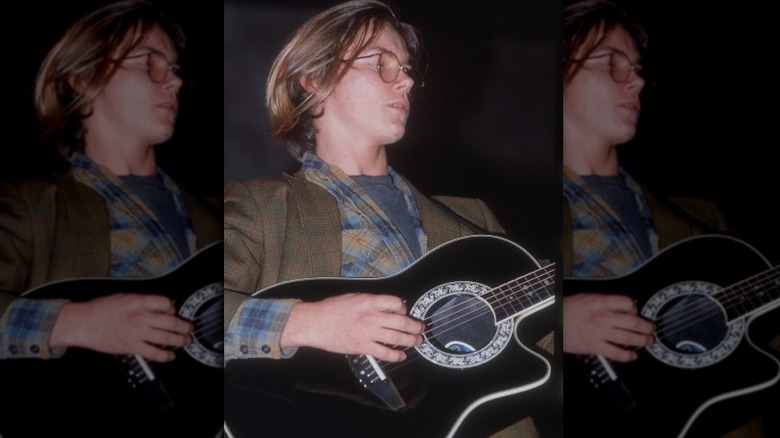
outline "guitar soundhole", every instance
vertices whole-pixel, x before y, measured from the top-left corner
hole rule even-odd
[[[196,315],[194,335],[197,342],[205,346],[210,350],[216,353],[222,354],[224,339],[222,335],[223,301],[223,297],[212,299],[201,307]]]
[[[687,281],[670,285],[656,292],[644,305],[641,314],[645,317],[656,322],[655,342],[646,348],[649,353],[661,362],[678,368],[697,369],[713,365],[728,357],[739,345],[745,333],[747,326],[744,318],[727,322],[723,309],[712,296],[721,288],[711,283],[700,281]]]
[[[494,314],[489,304],[481,296],[492,289],[487,286],[479,283],[464,281],[446,283],[433,288],[421,296],[410,309],[410,316],[426,322],[426,330],[423,343],[415,347],[422,357],[440,366],[459,369],[478,366],[497,356],[511,340],[514,332],[514,320],[510,318],[496,324]]]
[[[481,349],[492,341],[496,329],[493,315],[489,307],[481,300],[472,295],[466,294],[459,294],[446,297],[436,302],[429,310],[426,316],[428,325],[427,338],[435,348],[457,355],[466,355]]]
[[[673,299],[663,306],[656,320],[657,327],[656,334],[656,339],[673,351],[685,354],[696,354],[705,352],[716,348],[726,335],[727,331],[725,316],[718,305],[711,299],[702,295],[688,295]]]

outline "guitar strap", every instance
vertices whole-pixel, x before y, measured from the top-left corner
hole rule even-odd
[[[451,217],[475,234],[488,235],[495,235],[487,231],[468,220],[459,215],[443,202],[435,197],[429,197],[427,198],[442,211],[447,215]]]

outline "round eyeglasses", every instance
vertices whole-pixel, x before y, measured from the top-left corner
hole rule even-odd
[[[385,51],[356,57],[355,60],[377,57],[377,62],[375,66],[381,79],[386,83],[392,83],[396,81],[402,71],[415,82],[407,93],[410,100],[414,97],[418,95],[420,90],[424,87],[423,75],[416,69],[402,65],[396,54],[390,51]]]
[[[609,57],[609,62],[610,74],[613,80],[618,83],[622,83],[627,82],[632,71],[641,77],[642,65],[633,63],[630,59],[627,54],[621,51],[613,51],[606,53],[586,58],[586,60],[599,59]]]
[[[125,57],[124,59],[138,59],[143,57],[147,57],[146,66],[146,70],[149,77],[154,83],[162,83],[168,81],[171,71],[179,77],[181,69],[179,65],[170,63],[162,53],[155,51],[150,51],[148,52]]]

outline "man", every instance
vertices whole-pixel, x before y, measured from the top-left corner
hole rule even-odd
[[[340,4],[310,19],[293,34],[274,62],[268,81],[266,101],[275,137],[286,140],[289,152],[303,164],[300,171],[289,177],[230,183],[226,189],[226,251],[225,274],[227,294],[225,348],[229,371],[243,365],[241,359],[292,359],[311,348],[340,354],[369,355],[377,361],[401,362],[408,357],[404,349],[422,343],[423,323],[406,315],[409,304],[390,294],[372,294],[349,291],[319,300],[306,299],[317,291],[300,290],[287,298],[250,298],[252,293],[286,281],[312,277],[383,277],[395,274],[432,249],[454,239],[475,233],[471,223],[489,232],[501,232],[501,227],[482,201],[470,199],[447,199],[449,206],[467,220],[459,218],[423,195],[389,166],[386,147],[404,136],[414,93],[422,83],[414,68],[420,49],[419,37],[411,26],[400,22],[385,4],[373,1],[354,1]],[[312,428],[328,428],[316,420],[296,422],[298,407],[294,403],[286,413],[251,389],[237,387],[227,378],[226,417],[237,411],[254,412],[243,425],[225,421],[235,436],[254,427],[266,435],[313,432]],[[339,423],[339,434],[370,433],[384,435],[413,432],[413,425],[402,417],[394,425],[376,424],[376,430],[361,429],[360,411],[347,411],[351,417]]]
[[[177,316],[177,306],[163,289],[150,294],[135,294],[132,288],[87,299],[18,297],[25,291],[59,280],[88,277],[156,277],[178,268],[199,250],[221,239],[219,209],[187,193],[157,166],[154,146],[167,141],[173,135],[182,84],[177,60],[184,45],[184,34],[156,6],[139,0],[109,4],[81,18],[71,26],[45,58],[37,77],[35,99],[44,142],[56,147],[70,163],[67,173],[46,179],[8,181],[0,189],[0,286],[2,303],[0,325],[0,357],[10,360],[4,365],[20,372],[49,369],[46,364],[24,360],[71,358],[81,349],[134,358],[146,368],[155,362],[171,362],[178,356],[173,350],[193,344],[198,335],[198,324]],[[169,424],[155,413],[132,420],[134,426],[110,432],[84,431],[84,419],[73,404],[58,405],[49,422],[33,425],[26,421],[33,412],[25,403],[33,403],[44,409],[44,400],[64,401],[73,387],[44,379],[19,376],[5,394],[14,396],[14,408],[23,410],[0,423],[5,437],[45,434],[47,428],[84,434],[164,434],[184,424],[181,416]],[[108,400],[97,400],[92,414],[119,421],[133,415],[122,411],[124,400],[111,407]],[[80,382],[86,395],[102,391],[100,380]],[[212,417],[212,437],[220,425]],[[185,415],[176,407],[171,417]]]
[[[643,28],[615,4],[603,1],[581,1],[569,4],[564,10],[563,56],[564,82],[563,102],[564,156],[564,274],[573,277],[616,277],[632,273],[661,251],[691,236],[721,232],[728,229],[724,218],[711,202],[691,198],[668,200],[655,196],[639,184],[621,165],[617,147],[634,138],[642,106],[640,98],[645,82],[642,73],[641,56],[647,46],[647,37]],[[586,378],[585,373],[601,370],[600,362],[626,363],[637,360],[640,351],[654,343],[661,345],[660,327],[663,319],[659,313],[655,325],[647,315],[640,316],[637,302],[642,285],[637,285],[633,291],[630,286],[611,295],[599,290],[564,289],[564,352],[588,357],[591,364],[582,369],[571,356],[565,357],[571,364],[566,375],[566,428],[578,430],[596,424],[594,433],[612,429],[625,433],[638,427],[648,435],[659,434],[671,421],[639,425],[637,420],[622,420],[648,406],[626,411],[625,415],[604,415],[619,404],[613,401],[600,404],[604,394],[591,390],[590,384],[579,385]],[[676,424],[675,434],[684,430],[684,424]],[[674,396],[669,395],[668,405],[675,406]],[[603,416],[609,420],[593,421]]]

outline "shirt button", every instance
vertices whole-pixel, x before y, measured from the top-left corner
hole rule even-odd
[[[8,350],[12,355],[16,355],[18,351],[17,347],[15,345],[11,345]]]
[[[35,354],[38,354],[40,350],[38,346],[37,345],[34,345],[30,346],[30,351]]]
[[[262,352],[267,354],[271,352],[271,348],[267,345],[263,345],[261,348]]]
[[[241,345],[240,348],[240,352],[243,354],[248,354],[248,347],[245,345]]]

